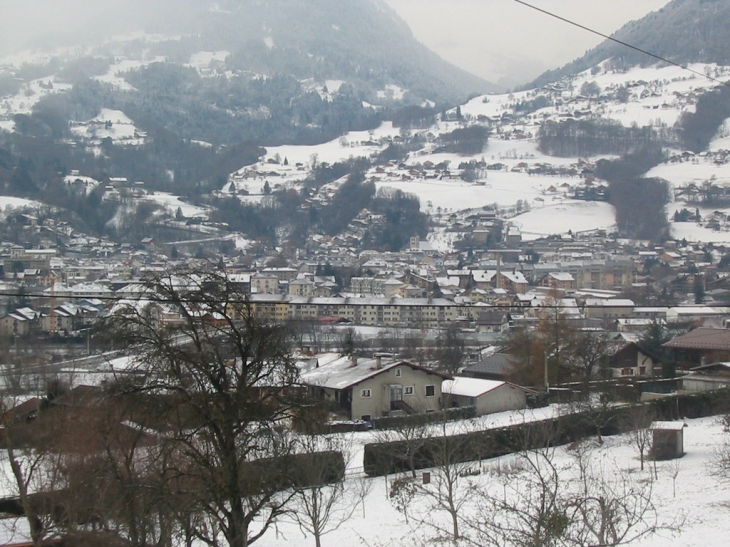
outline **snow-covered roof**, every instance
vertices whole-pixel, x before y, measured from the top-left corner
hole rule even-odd
[[[339,390],[346,389],[399,366],[406,366],[445,378],[447,377],[435,371],[431,371],[417,365],[401,360],[380,360],[380,367],[378,367],[379,359],[356,359],[353,367],[353,359],[349,357],[343,357],[336,360],[301,374],[301,379],[303,383],[320,387]]]
[[[547,275],[559,281],[574,281],[574,279],[573,275],[567,272],[552,272]]]
[[[635,303],[629,299],[617,299],[617,298],[605,300],[603,299],[596,299],[590,298],[586,300],[586,307],[634,307]]]
[[[649,430],[665,430],[680,431],[687,427],[686,423],[682,421],[656,421],[651,424]]]
[[[518,284],[527,284],[528,281],[522,272],[501,272],[501,275],[512,282]]]
[[[494,270],[473,270],[473,277],[475,282],[484,282],[488,283],[492,281],[497,272]]]
[[[446,380],[442,383],[442,392],[451,395],[467,397],[478,397],[483,395],[496,389],[509,384],[503,381],[489,380],[475,378],[459,377],[455,377],[454,379]]]

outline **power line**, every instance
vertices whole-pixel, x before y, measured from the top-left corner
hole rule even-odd
[[[576,27],[636,51],[671,65],[675,66],[721,85],[730,87],[730,83],[718,79],[690,68],[687,66],[673,61],[654,53],[618,39],[572,20],[531,4],[523,0],[512,0],[515,2],[529,8]]]

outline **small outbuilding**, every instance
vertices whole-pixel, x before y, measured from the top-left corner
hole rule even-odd
[[[446,408],[454,408],[470,406],[475,406],[477,416],[511,410],[519,410],[527,407],[527,395],[529,390],[507,382],[467,377],[457,377],[443,381],[442,387]]]
[[[682,421],[656,421],[651,424],[650,429],[652,432],[652,455],[655,460],[666,460],[679,458],[684,455],[683,442],[683,431],[687,424]]]

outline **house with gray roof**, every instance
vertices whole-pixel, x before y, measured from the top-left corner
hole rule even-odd
[[[301,380],[309,389],[311,395],[325,399],[332,404],[337,413],[348,419],[369,421],[375,418],[437,411],[442,409],[442,383],[448,376],[433,370],[405,361],[397,359],[389,354],[377,354],[371,359],[359,358],[355,356],[347,356],[320,364],[316,363],[301,375]]]
[[[484,379],[505,381],[511,374],[514,366],[513,355],[502,353],[496,353],[485,358],[473,365],[467,367],[460,373],[464,376]]]

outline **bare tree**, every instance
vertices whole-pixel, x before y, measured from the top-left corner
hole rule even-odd
[[[726,480],[730,479],[730,440],[727,439],[727,434],[730,433],[730,414],[721,417],[720,422],[726,435],[726,436],[722,443],[715,449],[708,465],[708,469],[714,474]]]
[[[681,458],[676,458],[667,463],[667,467],[668,473],[672,480],[673,494],[673,498],[676,498],[676,482],[679,474],[681,470]]]
[[[130,393],[155,395],[161,405],[160,414],[164,416],[165,448],[168,454],[168,473],[175,472],[176,489],[186,491],[186,503],[208,526],[189,525],[188,530],[195,538],[212,546],[218,543],[218,531],[231,547],[245,547],[259,539],[286,510],[286,503],[293,494],[281,495],[290,471],[285,458],[294,449],[291,436],[283,434],[285,425],[302,402],[302,391],[296,388],[297,370],[291,357],[285,327],[267,323],[256,317],[246,298],[222,273],[179,271],[149,280],[145,301],[118,307],[107,327],[136,350],[138,366],[146,370],[147,376],[142,386],[131,388]],[[163,309],[165,314],[151,313],[155,309]]]
[[[430,527],[441,533],[448,533],[454,542],[461,538],[460,526],[463,518],[462,511],[472,497],[474,484],[469,478],[480,474],[480,461],[473,461],[479,450],[477,450],[475,437],[470,436],[468,428],[462,426],[456,433],[447,431],[447,425],[444,423],[439,426],[438,434],[430,440],[428,452],[434,465],[430,470],[430,481],[417,487],[415,493],[416,511],[419,515],[420,524]],[[437,513],[447,513],[451,525],[445,530],[433,516]]]
[[[428,442],[431,436],[431,429],[425,415],[411,415],[404,419],[400,426],[387,430],[378,430],[375,435],[377,443],[386,444],[388,448],[382,454],[391,461],[386,463],[390,468],[394,462],[405,462],[412,478],[416,478],[416,471],[418,467],[416,460],[420,452]]]
[[[48,461],[52,454],[51,433],[54,429],[50,424],[50,420],[36,420],[30,428],[25,416],[13,410],[14,404],[9,400],[4,400],[2,412],[3,440],[11,474],[3,478],[17,498],[17,504],[14,511],[18,518],[23,518],[27,521],[30,540],[35,547],[40,547],[46,539],[53,536],[55,532],[55,524],[48,511],[44,508],[39,495],[59,487],[59,482],[55,466],[48,465]]]
[[[643,537],[654,534],[659,527],[656,509],[652,501],[652,481],[636,480],[622,469],[615,462],[601,456],[593,457],[590,441],[584,441],[577,446],[573,452],[574,465],[570,466],[576,475],[577,488],[569,499],[567,512],[570,522],[568,537],[568,543],[576,546],[610,546],[615,547],[629,544]]]
[[[581,419],[594,430],[599,445],[603,443],[603,431],[610,426],[616,425],[618,418],[615,411],[612,393],[608,391],[594,391],[586,395],[580,400],[572,402],[568,407],[570,413],[580,414]]]
[[[322,536],[337,529],[352,516],[359,504],[367,495],[371,483],[367,478],[344,477],[345,470],[351,460],[352,455],[351,444],[342,436],[323,436],[303,435],[298,440],[299,448],[305,454],[343,454],[343,459],[334,458],[326,461],[323,466],[317,457],[307,464],[301,471],[302,484],[296,486],[290,514],[303,532],[314,537],[316,547],[321,547]]]
[[[439,333],[433,353],[434,359],[437,361],[439,369],[449,374],[456,374],[463,365],[466,355],[466,345],[464,339],[460,335],[458,325],[452,324]]]
[[[501,492],[495,492],[496,488],[475,488],[473,492],[476,500],[476,513],[469,517],[470,543],[476,545],[527,547],[550,547],[562,545],[569,531],[570,521],[567,515],[567,504],[561,493],[560,475],[554,459],[554,449],[540,449],[521,453],[516,456],[520,462],[515,473],[497,476],[497,482],[501,488]]]
[[[565,350],[566,357],[563,364],[581,384],[583,392],[586,396],[590,391],[590,383],[599,379],[606,379],[607,375],[609,350],[611,343],[605,333],[578,333],[571,341],[570,346]]]
[[[654,419],[656,414],[652,406],[644,404],[634,406],[627,412],[622,420],[623,429],[628,431],[629,438],[632,445],[638,453],[640,460],[640,467],[643,472],[645,459],[651,446],[652,438],[652,433],[649,428]]]

